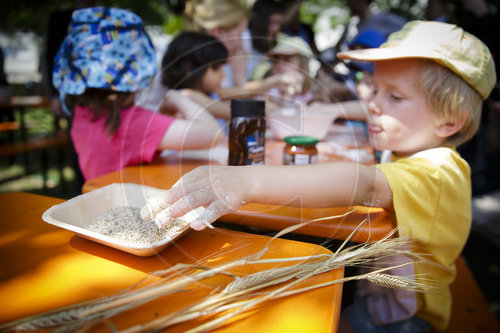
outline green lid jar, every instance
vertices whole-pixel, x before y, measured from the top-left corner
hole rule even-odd
[[[286,145],[284,149],[283,158],[283,165],[302,165],[316,163],[318,158],[318,154],[317,150],[316,145],[319,141],[317,138],[308,136],[289,136],[284,139]]]

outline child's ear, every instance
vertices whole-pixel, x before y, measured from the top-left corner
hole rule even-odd
[[[220,39],[220,38],[222,35],[223,29],[220,28],[220,27],[216,27],[210,30],[211,33],[210,34],[215,37]]]
[[[467,121],[468,117],[467,113],[463,111],[464,112],[461,112],[459,117],[453,122],[447,122],[439,125],[435,128],[435,132],[438,137],[446,138],[451,136],[458,132],[462,128],[466,121]]]

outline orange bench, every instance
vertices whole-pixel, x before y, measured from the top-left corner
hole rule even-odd
[[[457,277],[451,286],[452,300],[453,298],[451,317],[449,327],[444,331],[438,332],[448,332],[452,333],[463,332],[472,333],[476,332],[487,333],[500,333],[500,323],[492,312],[486,299],[462,257],[456,261],[457,273]],[[439,331],[431,331],[436,333]]]
[[[3,131],[15,131],[20,129],[20,123],[16,121],[11,121],[3,122],[4,121],[0,122],[0,132]]]

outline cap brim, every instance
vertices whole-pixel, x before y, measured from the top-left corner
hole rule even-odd
[[[416,58],[437,59],[427,52],[420,52],[414,49],[410,50],[403,48],[373,48],[369,49],[365,49],[355,50],[337,53],[337,58],[342,59],[365,61],[379,61],[396,59],[411,58]]]
[[[272,50],[268,51],[268,55],[302,55],[302,52],[296,48],[286,45],[278,45],[271,49]]]

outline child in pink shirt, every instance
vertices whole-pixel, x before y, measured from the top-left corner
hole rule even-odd
[[[133,105],[135,92],[149,84],[156,71],[154,49],[146,33],[141,19],[129,11],[116,8],[95,7],[74,11],[68,34],[63,42],[55,59],[53,82],[58,91],[65,108],[72,111],[71,137],[79,160],[80,167],[85,179],[90,179],[129,166],[152,161],[161,149],[201,149],[208,148],[217,143],[221,129],[213,116],[201,107],[174,91],[170,91],[162,98],[165,108],[180,114],[181,118],[170,117]]]

